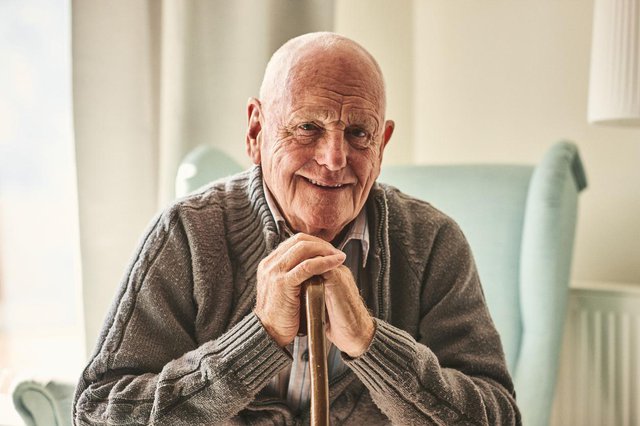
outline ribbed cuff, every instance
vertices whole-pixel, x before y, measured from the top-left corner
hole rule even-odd
[[[416,341],[407,333],[379,319],[375,319],[376,323],[376,331],[368,350],[360,356],[356,358],[343,357],[344,361],[369,388],[378,392],[382,392],[391,385],[398,383],[408,383],[415,380],[414,369],[412,365],[416,357]]]
[[[235,377],[240,380],[249,392],[257,391],[263,388],[272,377],[288,364],[292,362],[292,358],[290,354],[276,343],[267,332],[256,314],[252,312],[218,339],[217,344],[221,349],[221,355],[223,360],[222,367],[235,372]]]

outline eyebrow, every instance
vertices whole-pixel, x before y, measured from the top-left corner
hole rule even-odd
[[[372,115],[355,111],[349,113],[347,118],[349,123],[356,124],[366,125],[368,126],[377,127],[377,119]]]
[[[332,111],[322,108],[306,108],[302,107],[291,115],[289,122],[292,123],[302,120],[304,121],[311,120],[325,121],[326,120],[336,121],[338,118]],[[373,114],[357,111],[350,111],[347,116],[347,125],[359,124],[367,126],[376,127],[378,121]]]

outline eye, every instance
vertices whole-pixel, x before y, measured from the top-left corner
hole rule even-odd
[[[321,136],[323,128],[316,124],[312,122],[307,122],[296,125],[294,132],[297,142],[301,144],[307,144],[311,143]]]
[[[309,132],[307,133],[318,131],[321,129],[315,124],[313,123],[303,123],[298,126],[298,129],[302,131],[303,132]]]
[[[351,128],[347,129],[347,131],[348,134],[354,137],[360,138],[364,138],[367,136],[367,132],[359,128]]]
[[[370,134],[364,129],[360,127],[354,126],[350,126],[345,131],[345,135],[349,142],[353,145],[357,147],[367,147],[370,143]]]

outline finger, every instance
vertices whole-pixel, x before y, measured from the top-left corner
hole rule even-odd
[[[323,241],[300,241],[283,253],[281,259],[281,266],[283,271],[289,271],[304,261],[317,257],[323,257],[341,254],[341,251],[333,247],[330,243]]]
[[[279,244],[274,251],[275,252],[281,251],[282,252],[286,251],[296,244],[303,241],[311,241],[324,242],[324,240],[314,236],[300,232],[288,238]]]
[[[286,280],[295,285],[300,285],[301,283],[315,275],[321,275],[332,269],[336,268],[342,264],[346,258],[345,254],[341,252],[326,256],[320,256],[305,260],[297,265],[286,274]]]
[[[294,246],[302,242],[310,242],[327,243],[320,239],[311,235],[302,233],[298,233],[284,241],[277,246],[263,261],[266,264],[275,264],[279,263],[281,258]]]

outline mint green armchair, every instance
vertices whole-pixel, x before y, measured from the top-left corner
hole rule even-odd
[[[586,178],[577,148],[573,143],[561,142],[552,147],[537,166],[502,165],[391,166],[384,167],[379,180],[393,185],[407,193],[428,201],[457,221],[468,239],[473,251],[489,308],[502,340],[509,369],[512,374],[524,426],[548,426],[553,401],[566,309],[579,193],[586,187]]]

